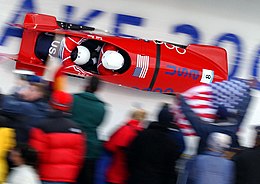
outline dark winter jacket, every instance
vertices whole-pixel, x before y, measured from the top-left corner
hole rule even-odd
[[[20,100],[17,96],[7,95],[2,95],[2,99],[0,103],[0,110],[3,115],[9,117],[12,121],[12,127],[15,129],[16,133],[16,138],[17,142],[27,142],[28,138],[29,130],[33,127],[37,126],[40,120],[46,118],[49,112],[50,108],[47,102],[43,100],[31,101],[33,102],[25,101],[21,99]]]
[[[184,152],[186,147],[184,139],[184,136],[182,132],[176,124],[172,123],[171,122],[168,126],[168,128],[170,135],[175,142],[177,147],[177,151],[179,154],[180,155]]]
[[[184,136],[182,132],[178,126],[177,125],[175,121],[174,123],[174,115],[170,108],[168,104],[165,104],[161,109],[158,115],[158,121],[160,124],[161,125],[165,127],[168,127],[168,129],[172,138],[173,139],[174,139],[177,145],[179,154],[181,155],[184,152],[185,148]]]
[[[233,160],[235,161],[236,165],[236,184],[259,184],[260,182],[260,147],[256,147],[254,148],[245,150],[236,155]]]
[[[169,184],[176,183],[175,162],[179,157],[178,148],[175,141],[170,134],[170,130],[166,127],[156,122],[152,122],[146,130],[142,131],[130,145],[128,151],[127,158],[128,162],[129,175],[128,184]]]
[[[238,132],[240,124],[241,124],[245,114],[250,101],[251,97],[244,97],[248,99],[242,101],[245,103],[241,104],[241,109],[244,109],[240,113],[233,117],[226,120],[221,120],[214,123],[205,122],[198,116],[195,113],[186,102],[184,98],[180,95],[181,109],[182,111],[185,116],[191,124],[194,129],[196,133],[200,138],[199,148],[198,149],[198,153],[203,153],[201,152],[205,151],[206,145],[206,141],[209,134],[213,132],[218,132],[223,133],[228,135],[232,137],[232,142],[231,147],[239,147],[238,138],[236,134]]]
[[[101,141],[98,140],[97,133],[97,128],[102,122],[104,118],[105,112],[105,106],[104,102],[103,102],[97,98],[95,94],[87,92],[83,92],[85,93],[73,94],[74,100],[72,110],[72,120],[74,120],[87,135],[88,139],[87,140],[87,144],[88,150],[87,155],[86,155],[88,159],[95,159],[99,157],[101,153],[102,149],[102,146]]]
[[[44,120],[41,124],[31,130],[30,138],[30,142],[31,146],[37,150],[39,154],[39,173],[41,180],[52,182],[75,182],[83,163],[86,150],[85,143],[85,137],[80,128],[71,120],[66,118],[62,112],[57,111],[50,115],[48,119]]]

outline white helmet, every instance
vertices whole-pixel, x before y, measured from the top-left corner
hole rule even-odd
[[[103,54],[102,59],[102,63],[105,68],[111,70],[116,70],[120,69],[123,65],[124,64],[124,60],[123,56],[119,53],[118,52],[109,50],[110,51],[107,51]]]
[[[76,59],[74,61],[75,64],[79,65],[83,65],[87,63],[89,61],[90,57],[90,52],[86,47],[82,46],[77,46],[77,48],[78,50]]]

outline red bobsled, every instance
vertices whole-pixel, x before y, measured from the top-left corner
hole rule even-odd
[[[66,74],[82,77],[93,75],[99,75],[101,79],[108,82],[137,89],[170,94],[182,92],[194,86],[204,83],[218,82],[227,79],[228,75],[227,53],[224,49],[219,47],[206,45],[192,44],[185,46],[162,41],[120,37],[103,34],[96,34],[95,28],[83,26],[57,21],[55,17],[47,15],[30,13],[26,15],[22,28],[24,29],[21,44],[17,59],[16,69],[24,69],[33,71],[38,75],[43,75],[46,65],[46,60],[51,63],[50,54],[51,50],[47,49],[47,53],[43,56],[37,53],[37,47],[44,44],[38,42],[43,34],[50,35],[48,43],[53,46],[56,38],[67,36],[71,36],[85,39],[89,41],[97,41],[102,44],[108,43],[113,45],[120,49],[125,61],[123,67],[118,71],[110,75],[101,75],[95,70],[84,69],[84,65],[76,68],[71,67],[66,70]]]

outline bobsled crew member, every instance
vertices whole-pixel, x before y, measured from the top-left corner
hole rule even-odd
[[[57,85],[59,85],[54,88],[57,90],[62,90],[63,87],[59,87],[64,83],[64,77],[62,74],[66,68],[71,67],[72,67],[78,72],[85,76],[86,71],[97,71],[97,62],[99,54],[101,50],[102,42],[95,40],[90,40],[84,39],[77,37],[65,37],[64,42],[64,46],[61,51],[62,51],[62,56],[61,54],[62,61],[62,65],[60,69],[58,71],[55,76],[55,80]]]
[[[72,71],[76,71],[79,75],[86,76],[86,71],[82,67],[87,69],[91,68],[95,65],[97,65],[97,59],[102,46],[100,41],[92,40],[87,39],[73,36],[62,36],[49,33],[43,33],[38,36],[38,38],[36,42],[35,53],[37,57],[41,59],[44,64],[47,64],[47,69],[49,64],[47,62],[48,57],[60,58],[61,60],[60,64],[61,64],[60,68],[56,72],[54,76],[54,81],[59,81],[55,84],[60,84],[64,83],[64,77],[62,73],[67,70]],[[62,88],[57,86],[53,88],[58,90]],[[51,71],[51,65],[50,68]]]
[[[71,64],[73,64],[80,65],[84,70],[96,70],[98,58],[100,53],[103,42],[97,40],[93,40],[81,39],[84,41],[79,41],[79,45],[73,48],[71,49],[73,49],[68,57],[71,57],[71,61],[72,59],[73,63],[68,63],[70,65]],[[71,37],[67,37],[66,39],[65,37],[65,43],[71,43],[71,40],[76,39],[80,39],[76,37],[75,38]],[[67,52],[63,51],[63,57],[62,55],[63,62],[67,62],[65,61],[66,57],[65,53]],[[63,63],[66,65],[67,63]]]
[[[79,65],[83,65],[87,63],[89,61],[90,57],[90,51],[85,47],[79,45],[86,40],[78,37],[65,37],[64,42],[64,46],[61,51],[61,57],[63,64],[63,65],[68,66],[75,64]]]
[[[61,58],[62,64],[67,67],[73,65],[87,65],[91,66],[97,64],[97,59],[102,46],[103,42],[96,40],[87,39],[73,36],[61,36],[49,33],[41,33],[38,37],[35,48],[35,53],[37,57],[41,59],[44,64],[47,60],[48,56],[52,57]]]
[[[86,47],[79,45],[86,40],[78,37],[65,37],[62,42],[59,52],[59,56],[62,60],[62,66],[60,67],[55,75],[54,82],[55,80],[54,84],[58,85],[62,85],[66,79],[64,77],[63,73],[65,69],[71,66],[72,66],[80,71],[82,71],[82,69],[76,65],[83,65],[87,63],[90,59],[90,51]],[[58,86],[55,86],[54,89],[57,90],[61,90],[62,87]]]
[[[43,33],[38,36],[36,43],[35,50],[35,52],[36,56],[41,59],[44,64],[45,64],[48,58],[48,56],[51,57],[61,58],[62,62],[63,65],[68,66],[76,64],[77,65],[81,65],[85,64],[90,60],[91,54],[90,50],[84,46],[80,45],[84,42],[88,40],[83,38],[72,36],[63,36],[57,35],[50,33]]]
[[[116,46],[109,44],[106,43],[102,48],[100,54],[98,63],[97,68],[99,74],[102,75],[112,75],[116,73],[117,71],[118,70],[122,68],[124,64],[124,57],[119,53],[119,49]]]

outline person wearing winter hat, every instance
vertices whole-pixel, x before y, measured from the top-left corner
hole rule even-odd
[[[83,163],[84,157],[86,151],[85,142],[85,135],[75,122],[69,119],[68,115],[71,109],[73,101],[73,97],[68,93],[61,91],[54,91],[50,98],[50,104],[53,109],[48,118],[43,121],[36,127],[32,129],[30,136],[30,145],[38,151],[39,155],[39,174],[41,179],[44,184],[48,184],[53,182],[62,183],[75,183],[81,167]],[[52,157],[47,156],[52,154]]]
[[[222,133],[214,132],[210,134],[207,141],[207,146],[209,150],[217,152],[223,152],[223,150],[229,148],[230,144],[231,144],[231,140],[230,136],[227,135]]]
[[[55,91],[51,96],[50,100],[50,104],[52,108],[60,111],[67,112],[71,110],[72,102],[73,104],[73,99],[72,95],[69,94],[65,92],[61,91]]]
[[[30,129],[38,124],[39,121],[46,118],[49,112],[50,107],[46,99],[47,92],[46,85],[42,83],[29,83],[29,86],[22,88],[18,90],[16,95],[1,95],[0,100],[1,101],[0,106],[0,112],[9,118],[10,118],[14,128],[15,128],[16,137],[16,141],[26,143],[28,142],[29,134]]]
[[[175,168],[176,160],[179,159],[182,149],[179,142],[178,137],[180,132],[178,128],[173,122],[173,115],[170,109],[168,104],[163,104],[158,114],[158,121],[152,122],[148,127],[148,128],[139,133],[139,134],[133,141],[129,146],[127,153],[127,161],[128,169],[129,173],[128,184],[147,184],[154,183],[152,184],[169,183],[176,183],[177,177],[177,173],[175,172]]]
[[[45,82],[41,77],[36,75],[35,72],[34,72],[27,70],[13,70],[13,72],[16,76],[16,83],[15,87],[11,90],[12,94],[17,95],[19,95],[19,92],[26,88],[28,88],[30,87],[30,83],[43,83]]]
[[[165,103],[166,104],[163,104],[160,111],[159,110],[158,118],[158,122],[168,124],[173,122],[174,118],[174,116],[172,112],[170,112],[170,109],[169,104]]]
[[[183,96],[179,95],[178,98],[179,99],[182,113],[184,114],[186,118],[191,124],[196,133],[196,135],[200,137],[200,140],[197,152],[202,153],[207,147],[207,139],[210,133],[214,132],[218,132],[228,134],[232,139],[231,147],[234,148],[238,148],[239,146],[238,138],[237,133],[245,115],[246,111],[246,110],[238,112],[230,112],[222,105],[218,106],[216,115],[217,115],[216,119],[213,123],[209,123],[209,122],[204,120],[197,115],[188,104]],[[247,108],[251,99],[251,95],[249,95],[244,97],[243,104],[242,102],[240,106]]]
[[[158,114],[158,122],[162,125],[168,127],[171,137],[175,140],[178,147],[178,151],[180,154],[180,155],[184,152],[185,148],[184,136],[182,132],[178,126],[177,125],[174,118],[174,112],[171,112],[170,106],[171,105],[166,103],[162,105],[161,109]]]
[[[232,184],[234,180],[234,168],[235,166],[233,162],[223,157],[224,150],[230,146],[231,141],[231,137],[226,134],[216,132],[212,132],[208,137],[207,142],[207,151],[203,152],[203,153],[196,156],[187,162],[186,168],[188,175],[187,184],[209,184],[207,183],[216,184],[220,183],[225,184]]]
[[[92,76],[87,79],[87,84],[84,92],[81,92],[73,95],[73,99],[72,118],[82,129],[86,133],[88,138],[85,144],[87,145],[88,151],[85,156],[85,160],[84,165],[81,171],[77,181],[78,184],[86,184],[84,183],[93,184],[94,182],[94,178],[96,167],[96,161],[100,158],[102,151],[102,142],[98,139],[97,130],[102,123],[106,113],[106,106],[104,102],[100,99],[96,93],[100,89],[101,81],[98,76]]]

